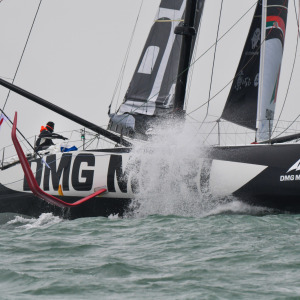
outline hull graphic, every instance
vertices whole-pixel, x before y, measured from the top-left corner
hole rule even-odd
[[[108,216],[113,213],[121,216],[129,209],[132,199],[138,198],[139,191],[147,184],[139,174],[139,162],[133,157],[128,149],[111,149],[109,150],[82,152],[74,152],[67,155],[63,154],[48,155],[46,159],[51,169],[40,163],[40,159],[31,161],[31,166],[40,187],[48,193],[65,201],[71,203],[96,191],[101,188],[106,187],[108,192],[103,197],[96,197],[76,208],[60,209],[37,198],[30,192],[20,164],[16,164],[10,168],[0,171],[0,213],[9,212],[37,216],[44,212],[49,212],[69,218],[74,218],[88,216]],[[295,212],[300,212],[300,169],[299,165],[300,153],[300,145],[262,145],[209,148],[203,152],[203,157],[199,163],[200,169],[191,170],[188,184],[199,196],[199,202],[203,196],[209,194],[212,198],[225,199],[232,195],[247,203]],[[163,186],[157,188],[164,190]]]

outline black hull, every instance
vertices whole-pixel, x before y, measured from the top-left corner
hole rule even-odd
[[[197,177],[199,200],[202,194],[208,193],[212,199],[228,199],[232,197],[248,204],[278,210],[283,212],[300,213],[300,166],[300,145],[292,144],[288,145],[259,145],[228,147],[211,147],[202,152],[202,167],[198,170],[190,170],[193,174],[198,173]],[[32,194],[9,189],[0,184],[0,213],[13,213],[37,217],[44,213],[52,213],[57,216],[70,219],[85,217],[91,217],[117,215],[121,217],[129,210],[132,196],[126,193],[132,183],[124,179],[120,174],[126,174],[126,164],[121,164],[129,154],[127,149],[123,151],[119,148],[118,153],[109,154],[117,164],[110,163],[108,169],[101,168],[107,178],[108,193],[115,192],[118,186],[121,190],[112,197],[96,197],[77,207],[62,209],[52,205],[36,197]],[[217,186],[224,185],[223,178],[227,179],[229,187],[223,195],[214,195]],[[66,202],[74,202],[81,197],[58,197]],[[213,185],[213,176],[218,184]],[[245,177],[242,181],[240,177]]]
[[[61,208],[48,203],[38,198],[32,194],[13,191],[3,187],[0,183],[0,213],[13,213],[37,218],[43,213],[52,213],[53,215],[68,219],[73,219],[87,217],[107,217],[111,215],[117,215],[121,217],[128,211],[131,201],[130,199],[122,198],[114,198],[96,197],[76,207],[68,208]],[[64,201],[70,203],[74,202],[80,199],[80,197],[58,197]]]
[[[300,209],[299,196],[292,196],[260,195],[254,196],[244,195],[246,194],[241,195],[238,193],[234,193],[235,198],[238,200],[251,206],[253,206],[265,208],[271,212],[278,213],[289,213],[296,214],[300,213]]]
[[[287,144],[285,145],[271,145],[259,146],[255,145],[238,147],[217,147],[210,151],[210,158],[225,161],[255,165],[262,165],[267,167],[264,170],[245,184],[235,191],[232,195],[241,201],[251,205],[259,206],[278,210],[283,212],[300,213],[300,170],[290,170],[292,166],[300,162],[300,144]]]

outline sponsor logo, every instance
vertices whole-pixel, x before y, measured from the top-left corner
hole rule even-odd
[[[95,157],[93,154],[80,154],[76,156],[72,164],[72,156],[71,152],[66,154],[63,154],[61,158],[58,163],[56,155],[51,155],[47,156],[46,161],[50,168],[50,169],[42,164],[41,160],[36,160],[35,163],[37,163],[37,171],[35,175],[38,185],[44,189],[44,191],[49,191],[51,186],[54,191],[58,191],[60,182],[62,183],[62,187],[64,191],[70,191],[70,184],[74,190],[79,191],[89,191],[92,189],[94,177]],[[29,186],[25,177],[24,176],[24,181],[23,190],[28,191],[30,190]]]
[[[287,175],[282,175],[280,176],[280,180],[281,182],[292,181],[300,181],[300,174],[291,174]],[[286,174],[291,172],[292,171],[300,171],[300,158],[296,163],[292,165],[286,173]]]
[[[128,183],[130,183],[130,188],[133,193],[137,193],[139,187],[137,178],[139,171],[140,165],[138,161],[133,161],[128,163],[124,169],[121,155],[111,155],[109,164],[108,168],[107,179],[107,188],[109,192],[116,192],[117,188],[121,193],[128,193]],[[136,174],[134,178],[130,178],[132,174]]]
[[[290,169],[285,173],[288,173],[292,171],[300,171],[300,158],[294,165],[290,167]]]
[[[95,168],[96,168],[96,160],[94,154],[79,154],[72,159],[72,153],[64,153],[59,160],[55,154],[46,156],[46,161],[50,168],[46,167],[41,161],[40,159],[30,162],[30,164],[36,164],[36,170],[35,177],[39,186],[45,191],[59,191],[60,187],[62,191],[68,191],[72,189],[76,191],[89,191],[93,188]],[[134,178],[131,173],[138,175],[139,169],[139,163],[136,161],[128,163],[125,168],[121,155],[111,155],[110,158],[107,174],[107,188],[109,192],[128,193],[129,190],[136,194],[138,187],[138,183],[135,176]],[[24,176],[23,187],[23,191],[31,191],[26,179]]]
[[[236,91],[240,91],[242,88],[249,87],[251,84],[251,80],[249,76],[245,77],[244,72],[242,71],[240,71],[236,81],[236,83],[234,87]]]
[[[252,45],[252,49],[255,49],[257,46],[260,40],[261,33],[260,28],[257,28],[254,33],[251,40]]]

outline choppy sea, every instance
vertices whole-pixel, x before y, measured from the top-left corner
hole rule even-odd
[[[61,219],[50,214],[43,214],[36,219],[4,214],[0,215],[0,299],[300,299],[300,215],[284,214],[276,214],[260,208],[250,207],[234,200],[231,204],[220,205],[208,213],[190,216],[161,214],[139,214],[121,218],[117,216],[79,219],[70,221]]]
[[[200,199],[192,180],[197,177],[193,170],[200,170],[202,145],[190,134],[190,130],[181,133],[175,128],[174,132],[163,136],[157,135],[158,143],[153,142],[150,150],[142,148],[132,150],[132,156],[139,159],[139,172],[136,172],[141,187],[136,197],[138,204],[132,206],[133,212],[121,219],[117,216],[64,220],[50,214],[41,214],[38,219],[0,213],[0,299],[40,299],[128,299],[132,300],[161,299],[300,299],[300,215],[277,213],[267,209],[248,206],[233,198],[227,203],[211,198],[209,189],[207,195],[203,192]]]

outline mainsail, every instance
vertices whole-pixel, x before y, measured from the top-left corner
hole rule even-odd
[[[175,28],[183,21],[186,4],[186,0],[162,0],[159,9],[154,25],[152,27],[139,61],[122,104],[116,114],[110,114],[110,120],[108,129],[127,135],[140,134],[144,135],[154,120],[166,115],[172,111],[173,107],[179,59],[181,48],[181,42],[182,36],[174,33]],[[198,29],[204,5],[204,0],[197,0],[197,6],[195,18],[195,30],[198,31]]]
[[[258,1],[250,29],[231,89],[221,117],[226,120],[234,123],[257,131],[257,140],[268,140],[274,117],[274,113],[283,51],[287,16],[288,0],[265,0],[263,1]]]

